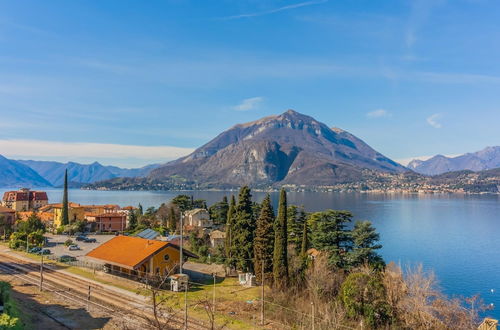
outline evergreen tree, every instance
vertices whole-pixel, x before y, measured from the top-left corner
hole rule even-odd
[[[229,207],[227,196],[224,196],[222,200],[222,201],[216,203],[211,206],[208,210],[210,214],[210,218],[213,220],[214,224],[219,225],[225,224],[227,221],[227,215]]]
[[[138,224],[138,220],[136,210],[131,210],[131,212],[129,216],[129,220],[128,227],[130,230],[134,230],[137,226]]]
[[[68,193],[68,173],[66,168],[65,172],[64,181],[64,188],[62,205],[61,218],[61,225],[67,225],[69,224],[69,220]]]
[[[273,257],[273,268],[274,284],[279,288],[284,288],[288,283],[288,264],[287,241],[287,206],[286,191],[281,188],[278,212],[274,227],[275,235]]]
[[[253,241],[255,229],[255,224],[253,214],[250,189],[246,186],[243,186],[240,190],[237,203],[232,231],[232,247],[231,251],[232,255],[235,259],[236,264],[236,268],[244,272],[252,272],[253,268]]]
[[[258,283],[262,283],[262,267],[264,264],[264,273],[267,274],[273,271],[272,263],[274,243],[274,227],[273,229],[275,218],[274,211],[271,202],[270,195],[268,194],[263,201],[261,207],[261,212],[256,222],[256,228],[254,242],[254,267],[256,278]]]
[[[382,257],[375,251],[383,247],[379,244],[380,236],[369,221],[357,221],[352,231],[353,248],[350,254],[350,260],[351,266],[358,266],[367,263],[373,266],[383,266],[384,264]]]
[[[232,258],[233,240],[232,241],[234,226],[234,220],[236,205],[235,197],[232,194],[230,204],[228,210],[225,231],[226,229],[225,247],[226,261],[227,265],[233,267],[235,266],[234,262]]]
[[[299,207],[295,205],[290,205],[287,210],[288,214],[287,222],[288,228],[288,243],[292,244],[297,252],[301,252],[301,246],[302,242],[303,234],[304,223],[306,222],[307,214],[305,211],[303,206]]]
[[[352,246],[352,241],[350,231],[346,229],[346,224],[352,220],[352,214],[347,211],[326,210],[326,211],[314,213],[311,217],[311,220],[313,224],[312,235],[312,244],[316,249],[328,252],[330,265],[338,267],[344,267],[348,266],[347,254],[350,250]]]
[[[305,256],[309,247],[309,230],[308,226],[307,221],[304,221],[303,226],[303,231],[302,235],[301,248],[300,252],[301,256]]]
[[[172,233],[175,232],[175,231],[177,227],[177,216],[173,205],[171,205],[169,213],[169,225],[168,223],[169,228]]]

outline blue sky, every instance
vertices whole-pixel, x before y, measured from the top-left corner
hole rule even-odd
[[[500,27],[499,23],[500,2],[495,0],[315,1],[253,0],[201,1],[166,0],[160,1],[55,1],[0,0],[0,154],[13,158],[69,160],[84,162],[94,161],[130,167],[173,159],[201,145],[231,126],[292,108],[327,124],[350,131],[387,156],[397,160],[440,153],[454,155],[500,144]]]

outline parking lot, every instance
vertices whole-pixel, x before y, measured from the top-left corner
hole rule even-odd
[[[50,249],[52,257],[58,257],[63,255],[67,255],[77,257],[77,259],[82,261],[86,259],[84,256],[89,252],[103,243],[115,237],[114,235],[88,235],[87,237],[96,239],[97,243],[89,243],[81,241],[76,241],[76,236],[46,234],[45,237],[47,237],[48,241],[47,245],[44,248]],[[71,251],[63,243],[70,238],[76,246],[77,244],[80,250]]]

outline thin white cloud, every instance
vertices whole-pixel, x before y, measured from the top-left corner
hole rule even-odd
[[[15,159],[51,160],[66,161],[80,161],[84,159],[91,161],[99,161],[110,165],[125,166],[141,166],[153,163],[166,162],[187,155],[195,149],[169,146],[150,146],[128,145],[98,143],[60,142],[32,140],[18,140],[0,140],[0,154],[8,158]]]
[[[245,99],[239,104],[233,107],[234,110],[239,111],[247,111],[252,110],[257,108],[264,99],[263,97],[251,97],[253,98],[249,98]]]
[[[426,120],[429,125],[437,129],[442,127],[442,125],[438,120],[443,117],[442,116],[439,112],[428,117]]]
[[[295,4],[293,4],[265,11],[236,15],[231,16],[223,17],[220,19],[229,20],[254,17],[267,15],[276,13],[284,11],[298,8],[308,6],[320,4],[328,2],[328,0],[320,0],[316,1],[307,1]]]
[[[378,109],[367,113],[366,116],[369,118],[375,118],[390,117],[391,115],[391,113],[384,109]]]

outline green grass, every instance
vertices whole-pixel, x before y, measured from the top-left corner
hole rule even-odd
[[[20,310],[18,306],[16,301],[11,297],[11,285],[6,282],[0,282],[0,289],[2,297],[2,301],[4,302],[4,312],[0,318],[0,329],[11,329],[15,330],[28,329],[32,328],[30,321]]]

